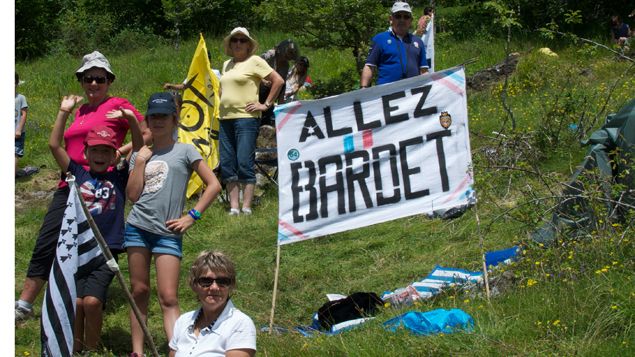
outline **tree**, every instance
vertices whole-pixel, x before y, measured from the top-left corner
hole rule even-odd
[[[350,49],[355,59],[358,71],[362,69],[370,42],[375,33],[387,29],[389,12],[376,0],[266,0],[261,3],[260,8],[264,14],[264,20],[270,28],[276,28],[281,31],[290,33],[298,37],[308,46],[316,48],[334,48],[344,50]]]
[[[15,5],[15,54],[17,59],[29,59],[37,57],[47,52],[51,41],[58,30],[59,24],[56,18],[61,7],[58,2],[43,0],[16,0]]]

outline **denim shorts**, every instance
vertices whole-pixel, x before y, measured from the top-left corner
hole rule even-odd
[[[238,119],[226,119],[220,120],[220,125],[219,146],[221,177],[224,182],[256,183],[256,178],[254,169],[256,141],[259,130],[259,120],[256,118],[242,118]]]
[[[19,157],[23,157],[24,155],[25,137],[25,133],[22,133],[20,137],[21,138],[15,139],[15,156]]]
[[[126,223],[123,248],[139,247],[148,249],[152,254],[168,254],[182,258],[182,239],[178,237],[165,236],[149,232],[145,230]]]

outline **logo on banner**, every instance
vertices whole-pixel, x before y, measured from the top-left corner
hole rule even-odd
[[[452,123],[452,119],[450,114],[446,111],[442,111],[439,118],[440,124],[444,129],[448,129],[451,125]]]
[[[288,159],[292,161],[296,161],[300,156],[300,154],[298,150],[296,149],[292,149],[288,151],[287,155]]]

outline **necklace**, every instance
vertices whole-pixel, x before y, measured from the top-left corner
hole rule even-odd
[[[111,97],[107,96],[105,98],[95,105],[94,106],[89,104],[88,106],[89,110],[82,114],[81,113],[79,118],[77,118],[77,114],[75,119],[79,119],[79,125],[83,125],[86,120],[88,119],[87,116],[90,113],[96,112],[101,104],[103,103]],[[77,109],[76,113],[79,113],[80,111],[81,110]]]
[[[194,325],[195,329],[199,330],[199,331],[205,328],[206,327],[212,328],[217,320],[217,318],[213,320],[209,323],[207,324],[203,324],[204,313],[203,313],[202,309],[201,309],[195,320]]]

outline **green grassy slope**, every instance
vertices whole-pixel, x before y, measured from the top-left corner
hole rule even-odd
[[[519,130],[511,134],[500,100],[502,81],[480,92],[468,91],[468,106],[481,228],[477,227],[474,209],[459,218],[445,221],[416,216],[283,247],[275,323],[286,328],[309,324],[312,315],[326,300],[325,294],[393,290],[425,277],[436,264],[475,270],[481,269],[479,239],[483,238],[485,250],[501,249],[523,242],[554,201],[530,199],[550,196],[578,163],[586,150],[577,144],[578,133],[567,128],[573,122],[588,131],[599,126],[608,112],[617,111],[632,95],[635,84],[632,67],[605,54],[573,46],[556,49],[559,58],[546,58],[535,51],[543,45],[535,41],[522,41],[511,46],[522,55],[518,69],[510,79],[508,96]],[[258,336],[258,353],[269,356],[547,355],[634,356],[635,350],[635,291],[633,280],[635,237],[629,222],[596,231],[591,240],[550,249],[529,245],[521,262],[505,268],[508,284],[497,285],[498,294],[488,301],[482,290],[452,291],[409,308],[419,310],[459,307],[473,316],[476,323],[474,332],[426,337],[418,337],[404,332],[388,333],[380,323],[409,309],[384,309],[373,322],[337,336],[306,338],[294,333],[270,336],[261,332]],[[238,287],[233,299],[238,307],[252,317],[259,328],[269,323],[276,253],[277,190],[269,185],[252,217],[228,217],[223,203],[215,203],[205,215],[185,236],[180,298],[182,311],[192,310],[197,304],[185,281],[187,267],[200,250],[217,248],[231,255],[238,269]],[[20,89],[30,102],[27,153],[22,165],[42,166],[44,171],[32,179],[15,183],[19,199],[32,190],[49,190],[54,187],[55,165],[46,145],[61,95],[82,91],[72,75],[81,59],[58,56],[15,65],[25,83]],[[149,94],[160,90],[162,82],[180,82],[185,75],[197,41],[184,42],[178,51],[166,46],[109,57],[117,77],[110,94],[129,98],[142,112]],[[437,42],[438,68],[446,68],[478,55],[477,62],[467,67],[468,75],[503,60],[503,41],[477,38],[466,42]],[[16,263],[15,292],[19,295],[32,248],[48,201],[35,199],[16,211]],[[120,288],[113,282],[103,328],[104,351],[95,355],[125,355],[130,349],[127,304]],[[311,60],[311,78],[327,79],[354,63],[350,55],[334,51],[302,49]],[[21,356],[39,354],[39,321],[31,320],[16,329],[15,354]],[[159,306],[153,291],[149,326],[161,351],[166,351]],[[215,69],[221,64],[220,38],[206,38]],[[280,34],[254,33],[264,49],[285,37]],[[500,142],[492,133],[503,129],[510,140]],[[120,259],[121,270],[127,277],[127,261]],[[492,276],[500,277],[505,270],[497,270]],[[36,310],[38,316],[42,300],[38,298]]]

